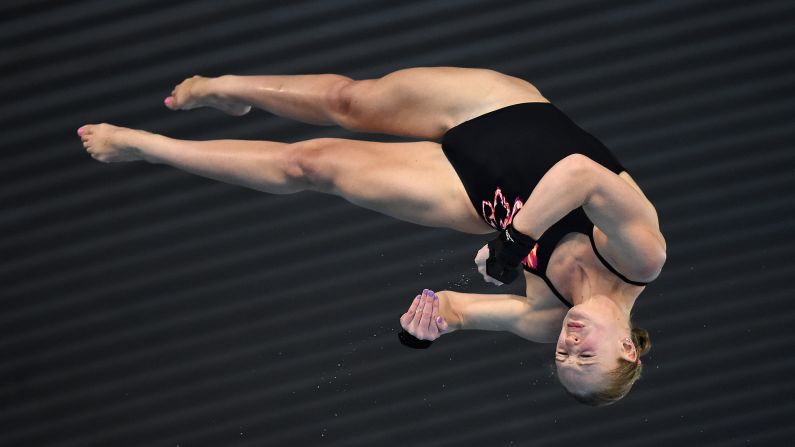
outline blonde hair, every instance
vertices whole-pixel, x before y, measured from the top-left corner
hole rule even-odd
[[[568,393],[578,401],[585,404],[598,407],[609,405],[623,398],[630,390],[634,384],[641,376],[643,367],[640,361],[640,356],[644,355],[650,350],[651,346],[650,338],[648,333],[645,329],[634,327],[631,330],[631,337],[638,353],[638,361],[634,362],[622,358],[618,358],[619,366],[608,373],[610,378],[608,386],[601,390],[585,394],[575,394],[564,387]]]

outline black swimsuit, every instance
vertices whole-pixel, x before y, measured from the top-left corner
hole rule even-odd
[[[552,166],[567,156],[576,153],[582,154],[617,174],[626,170],[602,143],[579,127],[551,103],[522,103],[495,110],[460,124],[446,132],[442,140],[442,149],[459,176],[473,205],[487,223],[496,229],[504,229],[526,201],[534,187]],[[554,294],[568,307],[572,306],[553,285],[546,274],[548,262],[556,246],[563,237],[572,232],[588,235],[595,254],[608,269],[629,284],[645,287],[646,283],[631,281],[616,270],[598,253],[593,238],[593,224],[580,206],[545,231],[534,249],[523,263],[525,270],[542,278]]]

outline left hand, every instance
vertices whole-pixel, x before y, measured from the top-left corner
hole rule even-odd
[[[475,262],[478,268],[478,272],[482,275],[485,281],[499,286],[503,285],[503,283],[492,277],[487,274],[486,266],[486,262],[489,257],[489,248],[487,243],[479,250],[475,258]]]
[[[422,295],[417,295],[410,306],[406,313],[401,316],[400,321],[402,328],[411,335],[415,337],[419,340],[424,340],[433,341],[445,333],[452,332],[447,322],[440,314],[439,307],[439,297],[431,290],[425,289]]]

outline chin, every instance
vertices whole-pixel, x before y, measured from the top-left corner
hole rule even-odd
[[[569,319],[590,319],[592,312],[589,312],[588,306],[584,304],[578,304],[569,309],[566,316]]]

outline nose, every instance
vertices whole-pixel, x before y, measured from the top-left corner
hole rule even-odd
[[[566,338],[566,342],[569,344],[575,344],[575,345],[579,343],[581,339],[578,335],[571,333],[569,334],[568,334]]]

